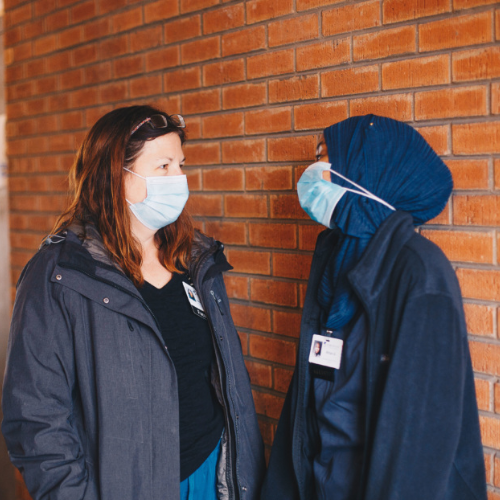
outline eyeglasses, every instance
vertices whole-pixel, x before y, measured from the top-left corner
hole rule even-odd
[[[148,123],[154,128],[165,128],[169,126],[168,121],[165,115],[157,114],[145,119],[141,122],[132,130],[131,135],[133,135],[140,127],[146,123]],[[179,113],[174,115],[170,115],[169,117],[176,127],[185,128],[185,122],[183,117]]]

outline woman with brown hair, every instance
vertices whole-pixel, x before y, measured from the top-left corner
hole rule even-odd
[[[2,428],[13,464],[20,470],[33,499],[206,500],[257,499],[264,467],[263,448],[239,338],[231,318],[222,272],[231,269],[224,256],[222,244],[194,230],[191,218],[184,208],[189,192],[183,169],[184,120],[179,115],[171,116],[147,105],[116,109],[102,117],[87,134],[71,171],[74,200],[57,222],[54,230],[24,269],[17,286],[2,403],[4,415]]]

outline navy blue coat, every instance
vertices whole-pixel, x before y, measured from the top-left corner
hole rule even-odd
[[[369,328],[367,341],[365,447],[361,492],[357,500],[486,500],[486,481],[475,391],[460,289],[453,268],[438,247],[414,231],[411,215],[396,211],[380,226],[360,261],[348,276],[367,316]],[[319,445],[314,413],[308,403],[311,384],[308,366],[308,355],[313,334],[319,330],[320,310],[316,296],[323,269],[335,242],[335,231],[327,230],[319,235],[313,259],[301,325],[301,335],[296,367],[277,430],[261,498],[265,500],[313,500],[312,462]]]
[[[178,404],[176,373],[156,321],[134,285],[108,257],[99,235],[89,227],[89,237],[83,241],[70,229],[62,242],[44,245],[26,266],[19,280],[12,320],[2,401],[4,417],[2,428],[12,462],[21,471],[33,499],[72,500],[179,500],[180,476]],[[208,316],[212,330],[217,362],[212,371],[212,381],[226,415],[226,431],[218,467],[219,499],[255,500],[258,496],[265,467],[262,442],[238,335],[232,321],[221,271],[229,269],[221,244],[197,233],[192,255],[190,273]]]

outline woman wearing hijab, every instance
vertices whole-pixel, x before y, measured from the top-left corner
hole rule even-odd
[[[305,170],[298,184],[299,202],[312,219],[330,228],[318,235],[303,312],[297,363],[278,426],[261,498],[265,500],[486,500],[486,482],[473,377],[459,285],[451,265],[439,248],[414,231],[416,227],[436,217],[445,207],[453,186],[449,170],[425,141],[412,127],[391,119],[370,115],[351,118],[324,130],[324,140],[329,162],[318,162]],[[321,356],[316,356],[315,343],[322,342]]]
[[[55,230],[25,268],[18,283],[9,342],[8,362],[3,393],[3,431],[12,462],[21,472],[33,499],[132,500],[257,500],[265,467],[262,443],[238,335],[231,318],[222,272],[231,269],[224,256],[222,244],[195,231],[185,207],[189,192],[183,166],[184,120],[178,115],[171,116],[147,105],[115,109],[101,118],[88,133],[72,167],[73,202],[56,224]]]

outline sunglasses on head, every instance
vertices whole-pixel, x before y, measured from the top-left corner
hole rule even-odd
[[[143,125],[147,123],[154,128],[165,128],[169,125],[166,116],[159,114],[157,114],[147,118],[141,122],[132,130],[131,135],[132,135]],[[183,117],[179,114],[169,116],[170,120],[174,123],[174,125],[180,128],[185,128],[185,122]]]

